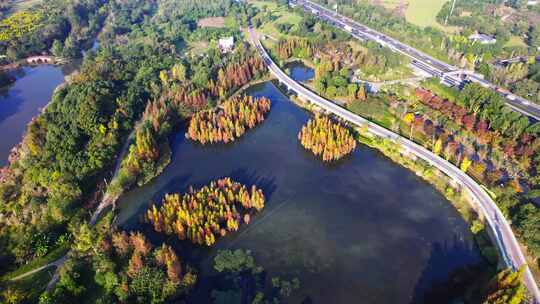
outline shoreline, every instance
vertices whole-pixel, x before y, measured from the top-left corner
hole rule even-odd
[[[7,162],[4,166],[0,167],[0,180],[2,180],[2,174],[3,170],[9,169],[12,163],[18,160],[20,155],[20,150],[22,147],[22,145],[26,138],[28,128],[32,122],[36,120],[39,116],[44,114],[46,110],[52,102],[55,94],[62,88],[67,84],[66,77],[70,75],[64,75],[64,81],[55,87],[52,92],[49,100],[42,108],[38,108],[38,113],[31,118],[28,122],[25,127],[20,141],[11,148],[7,160]],[[61,64],[39,64],[35,65],[23,65],[16,67],[19,68],[29,67],[50,66],[58,66]],[[17,78],[15,81],[9,85],[14,85],[18,80]]]

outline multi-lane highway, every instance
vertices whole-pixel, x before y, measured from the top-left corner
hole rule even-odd
[[[348,32],[354,37],[361,40],[371,40],[376,42],[408,57],[411,58],[411,64],[429,74],[435,77],[439,77],[445,83],[451,86],[461,87],[468,82],[474,82],[478,83],[484,87],[494,90],[506,99],[507,105],[516,111],[528,116],[536,120],[540,121],[540,106],[529,101],[491,83],[484,79],[482,75],[469,71],[464,70],[436,59],[422,52],[391,37],[368,27],[345,16],[339,14],[323,6],[308,0],[291,0],[290,4],[298,6],[324,20]]]
[[[388,139],[400,144],[403,149],[436,167],[450,177],[465,190],[469,192],[477,210],[482,213],[490,227],[504,264],[515,269],[526,264],[526,260],[510,227],[492,199],[473,179],[452,164],[413,142],[376,124],[372,123],[353,113],[319,96],[293,80],[275,64],[260,42],[257,35],[253,30],[249,28],[249,35],[252,42],[258,50],[270,72],[282,83],[301,97],[315,104],[325,110],[357,126],[363,126],[367,125],[370,132],[377,136]],[[530,271],[527,266],[524,279],[525,284],[533,296],[535,303],[540,304],[540,292]]]

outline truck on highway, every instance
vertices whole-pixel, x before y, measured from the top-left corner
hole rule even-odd
[[[352,29],[353,30],[351,26],[349,25],[345,25],[344,28],[345,30],[352,33]]]

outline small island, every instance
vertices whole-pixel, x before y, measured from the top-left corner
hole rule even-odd
[[[333,121],[328,117],[318,115],[313,119],[309,120],[307,124],[303,126],[301,131],[299,132],[298,137],[303,147],[311,151],[317,156],[322,157],[323,161],[328,162],[338,160],[350,153],[356,148],[356,141],[350,131],[340,124]]]
[[[176,234],[180,240],[190,239],[195,244],[211,246],[216,242],[216,234],[224,236],[229,232],[238,230],[241,220],[248,224],[253,213],[261,211],[264,207],[265,199],[263,192],[253,185],[249,191],[246,186],[227,178],[222,178],[195,191],[191,186],[189,191],[182,196],[178,194],[169,194],[164,197],[162,206],[158,208],[154,205],[147,211],[146,220],[153,225],[154,231],[168,235]]]
[[[240,137],[249,129],[253,128],[264,121],[266,114],[270,111],[271,103],[269,99],[264,97],[258,98],[254,98],[251,96],[244,96],[227,100],[215,111],[200,112],[194,115],[191,120],[186,137],[204,144],[221,142],[228,143]]]

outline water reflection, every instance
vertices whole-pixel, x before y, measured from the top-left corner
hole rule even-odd
[[[15,83],[5,89],[0,98],[0,130],[2,131],[0,143],[0,167],[7,165],[7,159],[11,149],[20,142],[28,124],[32,118],[38,114],[41,110],[49,101],[55,88],[64,81],[64,74],[59,66],[46,65],[31,67],[24,67],[12,72],[17,79]]]
[[[296,81],[302,82],[306,82],[312,79],[314,79],[313,78],[315,74],[313,69],[306,66],[301,62],[300,61],[296,61],[290,63],[286,65],[287,70],[288,69],[290,77]]]

